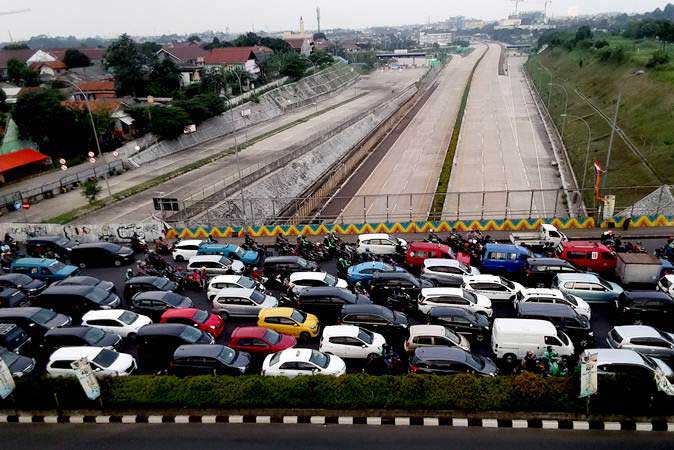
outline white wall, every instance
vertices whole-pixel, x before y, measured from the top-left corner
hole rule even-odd
[[[50,235],[64,236],[82,242],[92,242],[106,240],[113,242],[125,242],[135,233],[149,241],[165,236],[164,232],[168,227],[159,220],[140,224],[115,224],[81,225],[35,224],[7,223],[0,223],[0,237],[8,233],[16,240],[23,241],[31,237]]]

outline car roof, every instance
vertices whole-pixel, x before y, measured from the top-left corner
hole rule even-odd
[[[410,243],[410,250],[431,250],[438,249],[447,253],[451,253],[450,247],[444,244],[437,243],[431,242],[419,241]]]
[[[160,300],[164,299],[166,295],[174,293],[170,291],[164,291],[152,290],[150,291],[145,291],[137,293],[134,297],[134,300],[139,299],[143,299]],[[175,295],[180,295],[179,293]]]
[[[627,349],[612,349],[602,348],[600,349],[586,349],[583,353],[588,355],[597,354],[597,364],[624,364],[622,363],[645,365],[644,358],[635,351]]]
[[[471,276],[465,275],[463,276],[463,280],[465,283],[490,282],[494,282],[501,283],[501,277],[497,275],[483,274],[478,275],[469,275]]]
[[[366,261],[350,267],[350,268],[354,268],[359,271],[364,269],[371,268],[380,269],[385,266],[393,266],[387,263],[386,263],[379,261]]]
[[[409,327],[409,333],[410,337],[423,335],[424,336],[444,336],[446,331],[445,327],[441,325],[413,325]]]
[[[279,363],[291,361],[307,361],[310,359],[311,355],[314,350],[310,349],[300,348],[290,348],[284,350],[280,352],[279,359]]]
[[[20,258],[14,261],[11,265],[35,265],[44,266],[49,265],[58,260],[53,259],[43,258],[33,258],[27,257],[29,258]]]
[[[27,239],[27,243],[43,241],[55,242],[64,239],[68,239],[63,236],[53,235],[45,235]]]
[[[124,309],[110,309],[108,310],[93,310],[89,311],[83,315],[82,320],[110,319],[116,319],[120,317],[123,313],[128,312],[132,312]]]
[[[377,272],[373,274],[373,279],[413,279],[416,281],[418,281],[416,277],[408,272],[396,271],[398,272]]]
[[[108,242],[102,241],[104,242],[90,242],[78,244],[77,246],[73,248],[73,250],[77,249],[96,248],[100,248],[105,247],[110,245],[121,246],[119,245],[114,243]]]
[[[189,265],[200,262],[220,262],[223,258],[227,258],[220,255],[198,255],[191,257],[189,260]]]
[[[530,265],[539,265],[560,266],[573,266],[569,261],[559,258],[539,258],[533,257],[535,258],[529,258],[526,262]]]
[[[493,325],[493,330],[508,333],[515,333],[528,334],[533,333],[537,334],[541,333],[556,334],[554,325],[548,321],[535,319],[503,318],[495,318]]]
[[[334,325],[330,326],[326,326],[323,330],[322,337],[333,337],[337,336],[344,337],[357,337],[360,331],[360,327],[353,325]]]
[[[389,234],[383,233],[371,233],[367,234],[360,234],[358,237],[359,242],[364,240],[375,239],[388,239],[391,237]]]
[[[159,279],[167,279],[163,277],[153,276],[136,276],[127,281],[126,284],[137,283],[141,283],[154,284],[155,281]]]
[[[263,318],[272,316],[273,317],[290,317],[295,310],[294,308],[284,307],[274,307],[270,308],[264,308],[260,310],[259,314],[259,318]]]
[[[32,279],[29,275],[21,273],[6,273],[1,275],[0,276],[0,280],[7,280],[12,281],[18,278],[21,278],[28,277]]]
[[[94,290],[102,290],[96,286],[84,285],[79,285],[54,285],[50,286],[40,294],[40,296],[47,295],[78,295],[85,296]]]
[[[222,351],[225,346],[217,344],[190,344],[186,345],[182,345],[177,348],[174,353],[174,358],[187,357],[217,357]]]
[[[285,256],[277,256],[267,257],[264,262],[265,265],[269,263],[274,263],[295,262],[300,259],[306,259],[298,256],[287,255]]]
[[[229,298],[236,297],[249,298],[255,290],[254,289],[240,288],[227,288],[218,290],[216,294],[216,298]]]
[[[463,288],[441,287],[433,287],[431,288],[425,288],[421,290],[422,296],[426,297],[446,295],[457,296],[463,296],[464,290]]]
[[[45,308],[35,307],[14,307],[10,308],[0,308],[0,317],[30,317],[38,312],[43,310]]]
[[[393,315],[393,311],[385,306],[373,304],[350,304],[342,306],[342,311],[345,315],[346,313],[351,314],[367,313],[369,314],[373,313],[389,317]]]
[[[88,276],[78,275],[80,276],[74,276],[66,278],[60,281],[58,285],[94,285],[100,283],[101,280],[94,277]]]
[[[98,355],[103,349],[102,347],[82,346],[77,346],[75,347],[63,347],[53,352],[49,358],[50,361],[57,360],[77,360],[86,357],[90,361]]]
[[[632,290],[634,291],[624,291],[623,294],[625,297],[631,300],[640,299],[648,299],[657,300],[668,303],[674,303],[674,299],[667,293],[660,291]]]
[[[346,297],[348,293],[349,297],[356,296],[352,292],[345,288],[341,288],[332,286],[320,286],[316,287],[310,287],[304,288],[300,291],[299,295],[300,297],[317,296],[335,296]]]
[[[561,243],[565,250],[598,250],[607,252],[612,251],[607,247],[599,242],[591,241],[566,241]]]
[[[423,263],[425,267],[460,267],[461,263],[457,260],[445,258],[426,258]]]
[[[584,273],[580,272],[578,273],[560,273],[556,275],[557,279],[560,281],[579,281],[594,282],[598,282],[599,280],[598,276],[594,274],[590,273]]]
[[[490,251],[515,252],[521,254],[529,254],[532,252],[525,247],[520,246],[512,244],[490,243],[485,245],[485,252]]]
[[[439,316],[454,316],[471,317],[475,317],[475,313],[467,309],[458,307],[444,306],[438,307],[432,307],[428,315],[436,317]]]
[[[162,313],[162,318],[187,318],[191,319],[195,314],[196,312],[201,311],[197,308],[172,308],[168,309]]]
[[[239,326],[234,329],[231,335],[231,338],[262,338],[269,329],[264,327],[254,326]]]
[[[73,327],[60,327],[51,329],[45,333],[45,336],[71,336],[73,335],[82,337],[89,331],[93,328],[90,327],[82,326],[77,326]]]
[[[555,303],[535,303],[526,302],[518,304],[518,311],[523,315],[536,315],[542,318],[547,317],[559,317],[563,318],[576,317],[578,316],[574,309],[570,305]]]
[[[414,354],[417,359],[428,360],[444,360],[461,362],[465,362],[467,359],[467,352],[461,348],[445,346],[430,346],[428,347],[420,347],[416,349]]]
[[[4,335],[13,330],[19,328],[16,324],[10,323],[0,323],[0,335]]]
[[[175,246],[190,245],[199,245],[204,241],[195,239],[193,240],[182,240],[176,244],[175,245]]]
[[[522,295],[526,297],[543,297],[543,296],[559,298],[564,298],[563,293],[559,289],[543,288],[526,288],[521,291]]]
[[[154,323],[143,326],[139,329],[137,334],[139,337],[142,336],[162,334],[175,336],[179,336],[186,328],[194,328],[187,325],[181,324],[168,324]]]
[[[660,332],[654,328],[650,326],[640,325],[624,325],[614,327],[617,332],[624,338],[645,337],[661,338]]]
[[[242,279],[242,275],[218,275],[210,279],[209,285],[211,283],[236,283],[241,277]]]
[[[303,280],[324,280],[328,274],[325,272],[294,272],[289,276],[290,281]]]

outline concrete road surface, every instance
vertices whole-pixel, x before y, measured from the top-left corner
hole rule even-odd
[[[244,449],[248,450],[267,449],[283,450],[308,449],[359,449],[377,450],[446,449],[477,450],[491,449],[506,450],[539,449],[611,450],[622,449],[671,449],[674,444],[673,433],[652,432],[586,431],[526,429],[500,429],[429,427],[317,425],[247,424],[107,424],[103,425],[43,424],[2,424],[0,428],[3,449],[22,449],[115,450],[173,450]]]
[[[426,220],[432,201],[432,195],[411,195],[413,194],[434,192],[436,187],[451,136],[463,93],[471,71],[481,54],[487,49],[482,43],[466,57],[455,56],[443,69],[438,78],[439,85],[437,89],[399,137],[379,164],[362,186],[354,198],[343,210],[337,220],[344,223],[374,221]],[[388,198],[377,194],[389,194]]]
[[[561,187],[561,182],[556,168],[552,165],[554,158],[547,136],[524,77],[523,68],[526,57],[507,57],[506,75],[499,75],[498,69],[501,47],[497,44],[489,44],[489,49],[476,71],[472,82],[443,213],[443,218],[450,219],[460,218],[465,219],[483,218],[528,217],[530,213],[534,217],[550,217],[563,213],[562,196],[555,191]],[[550,189],[543,194],[540,189]],[[532,190],[540,190],[532,195]],[[455,192],[468,193],[460,195]]]

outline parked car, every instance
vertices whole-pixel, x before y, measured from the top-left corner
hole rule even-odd
[[[559,330],[563,331],[571,340],[576,348],[586,348],[594,344],[594,333],[588,318],[578,314],[576,310],[567,305],[558,303],[535,303],[525,302],[517,305],[517,314],[519,318],[544,320],[550,322]]]
[[[493,314],[492,303],[486,296],[472,292],[462,288],[428,288],[422,289],[418,301],[418,308],[421,313],[425,314],[429,314],[434,307],[449,306],[465,309],[474,313],[483,315],[490,318]]]
[[[511,301],[516,297],[517,293],[525,288],[520,284],[509,280],[500,276],[492,275],[479,275],[475,276],[464,276],[463,288],[476,294],[482,295],[493,301]]]
[[[414,311],[417,307],[417,299],[420,294],[422,289],[432,287],[431,283],[427,281],[419,279],[408,273],[392,272],[381,272],[375,274],[369,285],[370,296],[374,302],[386,305],[391,307],[398,306],[394,309],[402,309],[408,311]],[[407,293],[407,299],[404,304],[398,305],[391,303],[393,297],[399,296],[403,296]]]
[[[405,349],[408,353],[413,353],[415,349],[420,347],[435,346],[458,347],[470,352],[470,344],[466,338],[441,325],[413,325],[409,327],[409,336],[404,345]]]
[[[129,302],[137,293],[142,292],[153,291],[176,292],[178,291],[178,285],[174,282],[165,277],[147,276],[138,276],[132,278],[125,283],[124,290],[124,299]]]
[[[38,279],[34,279],[27,275],[20,273],[10,273],[8,274],[0,275],[0,287],[4,287],[18,289],[31,298],[37,295],[45,289],[48,284],[43,281]]]
[[[532,352],[533,356],[540,357],[546,351],[547,347],[551,347],[553,351],[562,357],[569,357],[574,354],[574,345],[564,332],[557,330],[551,322],[542,320],[502,318],[496,318],[493,324],[491,341],[492,349],[497,358],[504,360],[507,364],[511,365],[525,357],[528,352]]]
[[[255,326],[236,327],[229,338],[228,346],[236,350],[247,352],[254,356],[259,355],[266,356],[267,354],[274,353],[293,347],[297,344],[297,340],[292,336],[280,333],[268,328]]]
[[[429,324],[440,325],[447,327],[454,332],[465,336],[470,340],[477,342],[483,342],[489,339],[490,331],[490,324],[486,315],[475,313],[463,308],[450,306],[432,307],[427,314],[427,320]]]
[[[28,374],[35,368],[36,362],[33,358],[26,357],[0,346],[0,357],[4,362],[8,368],[13,378],[19,378]]]
[[[655,372],[659,370],[671,382],[674,377],[672,370],[666,363],[659,359],[644,355],[628,349],[596,349],[586,349],[581,355],[581,360],[593,354],[597,354],[597,373],[600,390],[602,380],[615,380],[620,378],[623,384],[629,384],[629,389],[632,394],[645,391],[651,394],[656,391],[655,378]]]
[[[525,267],[526,281],[526,285],[543,288],[551,287],[554,277],[560,273],[578,273],[582,271],[566,260],[558,258],[528,258]]]
[[[62,347],[69,347],[88,346],[105,348],[111,350],[115,350],[120,346],[122,339],[120,335],[103,331],[101,329],[83,326],[76,327],[62,327],[49,330],[45,335],[41,347],[43,351],[49,354]]]
[[[101,280],[97,278],[89,276],[73,276],[60,281],[54,283],[53,285],[64,286],[90,286],[95,287],[101,289],[110,293],[115,293],[116,291],[115,284],[109,281]]]
[[[264,252],[262,251],[246,250],[234,244],[202,244],[197,251],[197,255],[219,255],[224,256],[231,260],[242,262],[245,266],[251,267],[260,265],[263,261],[264,257]]]
[[[367,253],[378,255],[392,255],[402,253],[406,250],[408,245],[406,241],[387,234],[380,233],[378,234],[362,234],[358,236],[358,242],[356,250],[358,254]]]
[[[0,288],[0,307],[6,308],[9,307],[15,307],[28,306],[29,300],[27,296],[20,290],[12,288]]]
[[[558,289],[534,288],[526,288],[517,293],[513,303],[514,308],[517,309],[520,304],[526,303],[549,304],[561,304],[569,306],[578,314],[590,320],[591,316],[591,310],[590,305],[579,297],[563,292]]]
[[[263,362],[262,369],[262,375],[269,376],[281,376],[292,377],[304,375],[322,375],[339,376],[345,374],[346,370],[346,363],[340,358],[333,355],[327,355],[318,351],[310,349],[301,349],[291,348],[274,354],[268,355]]]
[[[549,224],[541,224],[537,231],[533,231],[515,232],[510,234],[510,241],[514,244],[531,248],[540,249],[554,248],[562,242],[568,241],[568,238],[553,225]]]
[[[369,261],[348,267],[347,272],[347,283],[355,284],[359,282],[363,284],[368,284],[376,273],[383,272],[407,272],[403,268],[378,261]]]
[[[183,296],[172,292],[162,291],[148,291],[136,294],[130,302],[130,309],[134,312],[145,315],[158,322],[163,313],[169,309],[178,308],[193,308],[193,301],[188,297]]]
[[[51,286],[45,290],[39,295],[32,300],[32,305],[53,310],[60,313],[68,315],[78,321],[87,311],[101,309],[114,309],[120,307],[121,301],[117,295],[93,286],[71,285],[63,286]]]
[[[372,332],[356,326],[348,325],[338,325],[334,326],[328,326],[324,328],[320,341],[319,350],[324,353],[337,356],[348,359],[371,359],[380,356],[383,351],[383,347],[386,343],[385,339],[381,334]]]
[[[320,328],[318,318],[314,315],[293,308],[278,307],[274,308],[267,308],[263,309],[259,312],[257,325],[263,327],[271,329],[280,333],[287,334],[305,342],[310,339],[318,336]]]
[[[625,291],[618,296],[614,303],[615,307],[615,312],[621,321],[637,324],[660,323],[665,323],[669,324],[674,316],[674,299],[664,292],[654,291]]]
[[[348,286],[347,282],[326,272],[297,272],[290,274],[288,287],[295,295],[299,294],[301,290],[311,287],[326,287],[347,288]]]
[[[41,237],[29,238],[26,242],[26,251],[27,255],[37,258],[43,258],[47,253],[52,253],[60,259],[65,260],[69,258],[70,250],[79,243],[62,236],[39,236]]]
[[[118,334],[124,338],[135,339],[139,329],[146,325],[151,324],[152,320],[148,317],[144,315],[140,315],[134,312],[120,309],[115,309],[111,310],[103,310],[91,311],[85,314],[82,318],[82,326],[93,327],[111,333]]]
[[[197,344],[203,344],[210,345],[214,344],[214,338],[209,334],[190,326],[179,324],[150,324],[141,328],[137,333],[138,355],[141,365],[150,368],[158,368],[168,366],[176,349],[182,345]]]
[[[434,258],[424,259],[420,279],[430,281],[434,286],[443,287],[460,287],[463,283],[463,275],[471,276],[480,275],[480,271],[474,267],[466,265],[454,259]]]
[[[621,295],[624,289],[615,283],[605,280],[597,275],[589,273],[563,273],[556,276],[553,281],[553,287],[558,289],[565,293],[578,297],[589,303],[614,303],[617,298]]]
[[[21,354],[28,352],[30,349],[32,340],[26,332],[20,327],[12,323],[0,323],[0,346],[8,349],[9,351]]]
[[[235,350],[223,345],[214,345],[193,344],[189,345],[182,345],[177,348],[173,354],[170,364],[169,373],[180,376],[193,375],[227,375],[232,376],[241,375],[247,373],[250,367],[251,358],[249,354]]]
[[[296,306],[303,311],[316,315],[322,323],[334,323],[338,316],[342,306],[350,304],[372,304],[371,300],[366,296],[361,294],[355,294],[346,289],[337,287],[312,287],[303,289],[296,298]]]
[[[567,241],[560,244],[556,250],[557,257],[568,261],[579,268],[598,273],[606,273],[611,272],[616,268],[617,262],[617,258],[615,252],[601,243],[588,241]]]
[[[75,266],[66,265],[55,259],[35,258],[20,258],[13,261],[10,268],[11,273],[17,273],[24,274],[36,279],[42,280],[48,283],[61,280],[71,276],[79,275],[79,268]]]
[[[191,258],[188,263],[187,268],[188,271],[196,271],[205,268],[207,275],[211,276],[229,274],[241,274],[245,269],[244,264],[240,261],[234,261],[226,257],[218,255],[198,255]]]
[[[386,338],[387,342],[397,341],[404,339],[408,336],[408,321],[405,315],[401,313],[380,305],[368,304],[361,305],[358,304],[354,305],[344,305],[341,310],[337,323],[344,325],[354,325],[381,334]]]
[[[216,338],[223,332],[225,328],[224,321],[218,315],[200,309],[192,308],[172,308],[164,311],[161,316],[160,323],[177,323],[195,327],[203,331],[212,335]]]
[[[535,256],[528,248],[516,245],[506,244],[489,243],[485,245],[481,263],[481,271],[491,273],[502,274],[500,273],[517,274],[523,272],[528,259]]]
[[[662,277],[661,277],[657,285],[657,289],[662,292],[669,294],[670,296],[674,298],[674,274],[668,274]]]
[[[409,362],[410,373],[448,375],[460,373],[468,373],[480,376],[494,376],[499,372],[494,362],[489,358],[477,355],[458,347],[420,347],[415,350]]]
[[[278,306],[278,301],[275,297],[261,293],[253,289],[223,289],[216,294],[212,302],[212,311],[220,316],[224,321],[231,317],[257,317],[261,309],[268,308],[272,308]]]
[[[133,250],[131,248],[108,242],[95,242],[77,245],[70,250],[70,260],[72,264],[79,266],[80,270],[89,267],[104,267],[113,266],[118,267],[122,265],[133,263],[135,259]]]
[[[182,240],[174,245],[172,253],[172,257],[175,261],[180,262],[186,261],[195,256],[196,256],[199,249],[203,242],[202,240]]]
[[[412,242],[409,246],[405,255],[405,262],[406,266],[414,270],[421,269],[424,265],[424,261],[429,258],[438,259],[454,259],[454,254],[449,246],[443,244],[431,242]]]
[[[210,301],[212,301],[218,293],[224,289],[253,289],[263,294],[267,292],[265,286],[246,276],[238,275],[220,275],[212,278],[209,282],[207,290],[207,296]]]
[[[47,331],[53,328],[67,326],[71,325],[72,319],[69,317],[47,309],[35,307],[19,307],[17,308],[4,308],[0,309],[0,323],[12,323],[23,329],[32,338],[34,342],[40,342]]]
[[[271,257],[267,257],[264,262],[263,265],[265,275],[270,281],[273,279],[278,277],[282,279],[289,276],[292,273],[296,272],[319,271],[320,269],[318,265],[313,261],[309,261],[299,256],[275,256]]]
[[[653,327],[641,325],[628,325],[626,326],[617,326],[609,331],[606,342],[612,349],[626,349],[633,350],[640,354],[671,361],[674,357],[674,334],[661,331]]]
[[[51,377],[76,377],[76,371],[71,365],[85,357],[90,364],[93,372],[96,377],[122,376],[129,376],[136,368],[136,361],[130,354],[120,353],[100,347],[80,346],[82,347],[67,347],[61,348],[52,353],[46,367],[47,375]]]

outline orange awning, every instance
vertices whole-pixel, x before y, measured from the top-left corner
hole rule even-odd
[[[31,164],[47,160],[49,157],[33,149],[23,149],[4,155],[0,155],[0,173],[4,173],[10,170]]]

